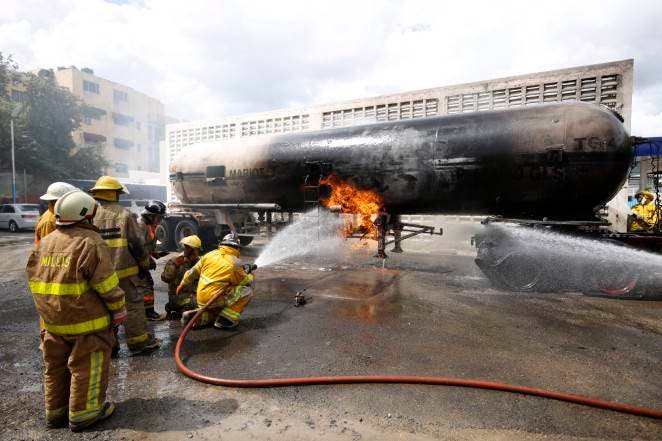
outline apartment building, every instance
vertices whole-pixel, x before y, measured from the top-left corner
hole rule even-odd
[[[89,146],[102,146],[104,156],[110,164],[105,173],[122,178],[129,178],[131,171],[149,172],[158,173],[160,168],[159,141],[164,140],[165,114],[163,104],[158,100],[124,85],[96,76],[90,68],[78,69],[74,67],[59,67],[54,72],[55,80],[59,86],[66,88],[83,101],[83,120],[80,128],[74,135],[75,142],[82,147]]]

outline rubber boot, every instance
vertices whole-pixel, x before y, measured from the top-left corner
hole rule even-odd
[[[98,416],[87,421],[82,422],[74,424],[70,422],[69,427],[72,432],[78,432],[110,417],[114,412],[115,408],[114,404],[106,402],[103,406]]]
[[[153,309],[155,308],[146,308],[145,311],[145,315],[147,320],[154,321],[161,321],[165,319],[166,317],[166,313],[158,313]]]

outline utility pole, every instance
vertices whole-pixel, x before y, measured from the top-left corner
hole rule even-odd
[[[16,183],[15,160],[15,153],[14,130],[14,119],[17,118],[22,109],[22,104],[20,103],[12,110],[10,118],[10,126],[11,148],[12,172],[12,202],[16,205]]]
[[[10,124],[11,146],[12,172],[12,200],[13,204],[16,204],[16,186],[15,163],[15,154],[14,135],[14,131],[13,114],[10,120]]]

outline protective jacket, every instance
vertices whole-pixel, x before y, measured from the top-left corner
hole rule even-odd
[[[117,203],[101,200],[95,216],[93,222],[100,232],[102,237],[110,249],[111,258],[115,265],[117,276],[121,279],[131,276],[138,275],[139,267],[149,269],[149,260],[146,253],[143,235],[133,214],[128,210]]]
[[[144,217],[139,215],[137,222],[143,237],[144,242],[145,246],[145,250],[146,254],[155,258],[157,257],[156,252],[157,239],[156,236],[156,225],[146,223]]]
[[[253,278],[251,274],[246,274],[242,267],[239,257],[239,250],[232,247],[225,246],[221,246],[217,249],[204,255],[190,270],[186,272],[182,281],[182,285],[189,285],[199,276],[199,281],[197,287],[197,302],[199,307],[205,306],[211,299],[216,294],[221,290],[234,287],[247,285],[252,282]],[[225,299],[221,298],[218,302],[220,307],[227,303]]]
[[[199,260],[199,258],[191,259],[185,256],[183,252],[181,254],[168,260],[161,275],[161,280],[168,283],[168,292],[169,296],[176,296],[176,290],[187,271],[193,267]],[[182,295],[187,297],[192,294],[196,294],[196,280],[191,280],[191,283],[185,286]]]
[[[112,319],[118,320],[126,316],[124,292],[118,286],[119,281],[107,247],[95,228],[90,225],[82,223],[73,226],[60,228],[42,239],[30,255],[27,266],[28,283],[38,312],[42,320],[42,326],[51,333],[61,335],[76,335],[93,333],[106,329],[110,326]]]
[[[650,200],[646,202],[637,204],[632,208],[632,212],[635,217],[630,226],[630,231],[647,231],[654,227],[657,221],[656,208],[656,204]]]
[[[35,228],[35,244],[38,244],[43,237],[56,230],[55,217],[54,212],[50,206],[47,211],[43,213],[38,222]]]

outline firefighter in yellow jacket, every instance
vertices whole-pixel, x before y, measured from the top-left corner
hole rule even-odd
[[[636,232],[637,231],[649,231],[653,229],[657,221],[656,205],[654,201],[655,196],[651,191],[643,190],[638,192],[635,196],[639,202],[632,208],[632,221],[630,225],[630,231]]]
[[[177,295],[176,291],[186,272],[192,268],[199,260],[199,254],[202,244],[200,238],[196,235],[192,235],[183,238],[179,243],[184,249],[182,253],[168,260],[165,266],[161,276],[162,281],[168,283],[168,292],[169,300],[165,307],[169,319],[180,319],[185,311],[191,310],[195,308],[195,298],[196,288],[198,281],[193,279],[183,290],[182,295]]]
[[[35,228],[35,244],[38,244],[41,239],[51,232],[55,231],[56,227],[54,209],[55,204],[60,197],[71,191],[77,190],[77,188],[67,183],[61,182],[56,182],[49,185],[45,194],[39,197],[41,200],[49,202],[47,211],[42,214]]]
[[[44,384],[47,425],[52,428],[69,426],[74,431],[78,431],[112,415],[115,405],[105,402],[111,349],[115,339],[110,325],[123,323],[127,317],[124,293],[119,286],[119,282],[106,245],[91,222],[96,210],[96,202],[88,195],[78,190],[63,195],[54,206],[57,229],[41,240],[31,253],[27,266],[28,281],[41,322],[41,347],[44,364]]]
[[[138,274],[140,269],[149,270],[149,259],[145,252],[144,239],[133,214],[127,209],[118,204],[119,194],[129,192],[117,179],[109,176],[101,176],[90,191],[99,204],[94,220],[94,224],[99,230],[102,237],[110,249],[110,254],[115,267],[121,288],[125,292],[128,315],[128,320],[124,326],[127,338],[127,344],[132,354],[136,354],[159,347],[161,342],[146,331],[145,312]]]
[[[199,277],[197,289],[197,303],[200,308],[206,306],[219,291],[226,293],[215,301],[202,315],[194,327],[202,327],[211,324],[218,329],[231,329],[237,326],[242,312],[253,296],[253,291],[250,285],[253,280],[253,274],[247,274],[239,259],[241,246],[238,237],[232,234],[228,234],[223,239],[218,249],[204,255],[193,268],[186,273],[177,289],[177,295],[181,294],[186,287]],[[182,322],[183,326],[190,320],[197,311],[188,311],[183,314]]]

